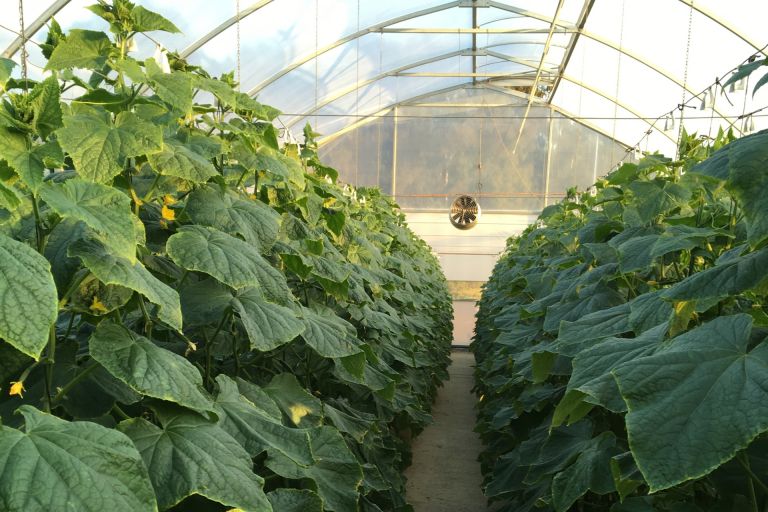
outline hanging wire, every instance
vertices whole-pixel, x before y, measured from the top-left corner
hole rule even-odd
[[[18,4],[19,12],[19,19],[21,43],[21,56],[20,54],[23,83],[23,87],[25,94],[27,91],[28,71],[27,64],[28,56],[26,48],[26,40],[27,42],[24,18],[24,9],[23,0],[19,0]]]
[[[626,0],[622,0],[620,24],[620,32],[618,56],[615,91],[614,97],[619,98],[620,83],[621,77],[621,68],[623,53],[623,43],[624,33]],[[614,101],[614,119],[612,125],[613,125],[611,138],[616,141],[616,130],[618,111],[618,103]],[[611,146],[611,162],[614,158],[615,144]]]
[[[240,19],[241,17],[240,0],[236,0],[236,15],[237,13],[236,22],[236,60],[238,92],[241,90],[242,75],[241,74],[241,34]]]
[[[355,110],[356,116],[359,116],[359,110],[360,98],[359,94],[360,88],[359,65],[360,61],[360,40],[359,36],[356,40],[356,75],[355,94],[356,98],[355,105]],[[355,164],[354,168],[355,176],[355,186],[359,186],[358,175],[359,177],[359,145],[360,135],[359,130],[355,130],[356,134],[355,141]],[[356,31],[360,32],[360,0],[357,0],[357,27]]]
[[[684,126],[686,100],[688,74],[689,60],[691,41],[692,27],[694,6],[694,2],[691,1],[690,6],[688,24],[688,28],[686,49],[684,67],[684,73],[681,102],[679,107],[680,113],[680,123],[678,129],[678,133],[676,147],[676,155],[675,159],[678,159],[680,154],[680,147]]]
[[[314,92],[315,98],[313,111],[317,114],[319,99],[319,63],[318,65],[319,58],[317,58],[319,46],[319,0],[315,0],[315,48],[314,69],[315,77]],[[317,115],[314,116],[314,126],[317,127],[318,123]]]

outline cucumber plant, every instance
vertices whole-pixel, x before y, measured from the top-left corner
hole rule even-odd
[[[404,432],[417,432],[428,422],[431,400],[446,371],[450,341],[451,301],[438,263],[425,244],[408,229],[396,206],[376,190],[340,186],[336,171],[318,161],[314,132],[307,127],[303,144],[280,145],[273,121],[280,112],[239,92],[232,74],[214,77],[170,52],[168,65],[131,56],[131,40],[142,32],[179,30],[169,19],[126,0],[114,0],[89,7],[108,24],[110,33],[74,29],[66,33],[52,20],[43,51],[49,76],[40,82],[15,78],[13,61],[0,60],[0,400],[0,495],[3,510],[25,512],[57,510],[176,511],[353,511],[408,510],[401,471],[410,459]]]

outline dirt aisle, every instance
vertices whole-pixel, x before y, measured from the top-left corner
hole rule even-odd
[[[474,355],[465,351],[453,351],[452,364],[449,368],[450,378],[440,390],[432,412],[435,421],[416,438],[413,444],[413,464],[407,471],[407,499],[414,507],[416,512],[481,512],[486,510],[486,501],[480,489],[482,479],[477,458],[482,446],[477,435],[472,431],[475,421],[475,396],[472,392]]]

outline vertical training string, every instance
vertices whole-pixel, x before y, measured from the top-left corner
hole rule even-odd
[[[241,85],[242,80],[241,69],[241,32],[240,21],[241,15],[240,4],[240,0],[236,0],[236,52],[237,50],[236,58],[237,80],[237,90],[241,91]]]
[[[19,0],[18,6],[19,8],[19,19],[21,42],[21,63],[23,83],[23,88],[26,94],[27,90],[28,71],[27,64],[28,56],[26,48],[26,40],[27,42],[24,18],[24,11],[23,0]]]
[[[680,121],[678,129],[678,133],[676,147],[676,161],[680,155],[680,147],[684,126],[684,113],[686,102],[688,71],[691,40],[693,13],[694,9],[693,6],[694,2],[691,1],[690,6],[688,24],[688,29],[684,69],[684,77],[683,81],[681,102],[679,107],[680,113]]]
[[[623,40],[624,34],[625,14],[626,0],[622,0],[620,24],[620,31],[619,46],[616,79],[615,92],[614,97],[619,99],[622,60],[623,54]],[[614,152],[616,148],[616,130],[618,111],[618,103],[614,101],[614,116],[612,134],[612,138],[614,142],[611,146],[611,161],[614,161]]]

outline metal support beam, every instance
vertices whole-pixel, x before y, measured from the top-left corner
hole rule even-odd
[[[565,0],[559,0],[552,20],[547,38],[536,73],[535,78],[531,86],[525,115],[521,123],[517,139],[513,147],[512,154],[515,154],[519,143],[521,139],[531,105],[534,99],[542,72],[546,56],[549,50],[550,45],[563,4]]]
[[[56,14],[72,0],[56,0],[50,4],[48,8],[43,11],[31,24],[26,25],[24,34],[27,40],[31,39],[45,24],[50,18]],[[3,52],[1,57],[10,58],[21,48],[23,40],[20,33]]]
[[[206,34],[192,43],[179,53],[180,57],[185,58],[198,50],[204,45],[238,22],[261,9],[263,7],[273,2],[275,0],[260,0],[242,10],[239,14],[228,19]]]
[[[585,27],[587,21],[596,0],[586,0],[579,16],[577,26],[579,31],[572,34],[564,55],[560,68],[560,74],[563,74],[567,68],[580,36]],[[549,96],[549,101],[555,95],[560,83],[560,76],[555,81]]]
[[[357,31],[337,40],[330,44],[318,49],[314,52],[292,63],[255,86],[248,91],[249,96],[253,96],[263,89],[283,76],[298,68],[316,58],[344,44],[355,40],[365,35],[372,33],[376,33],[379,29],[418,17],[440,12],[452,8],[457,7],[461,4],[461,0],[455,0],[453,1],[417,11],[388,20]]]
[[[450,52],[385,71],[375,76],[340,90],[316,105],[310,110],[304,113],[307,118],[323,108],[347,95],[361,88],[391,76],[405,76],[402,72],[415,68],[430,64],[458,56],[467,56],[475,54],[488,55],[498,59],[507,61],[536,69],[537,63],[517,58],[499,52],[491,51],[484,47],[479,48],[475,51],[469,48],[461,50]],[[290,128],[304,118],[302,117],[297,117],[286,123],[286,127]],[[509,77],[522,76],[506,74],[505,76]],[[502,43],[497,45],[506,45]],[[491,47],[496,45],[488,45]]]
[[[472,58],[472,73],[477,73],[477,34],[473,32],[472,37],[472,49],[473,53]],[[478,26],[477,8],[476,1],[473,1],[472,10],[472,28],[477,30]],[[477,77],[473,77],[473,84],[477,84]]]

